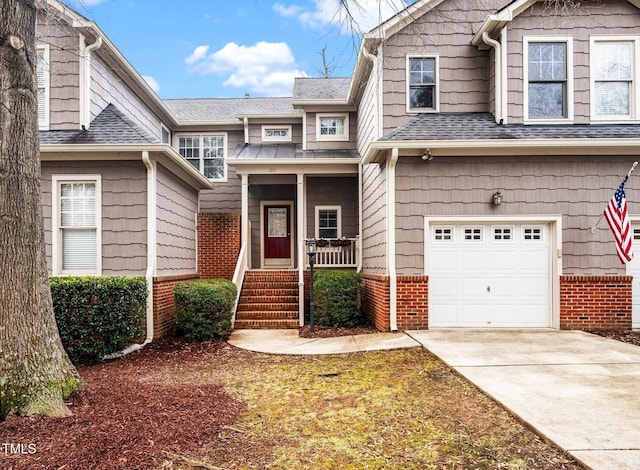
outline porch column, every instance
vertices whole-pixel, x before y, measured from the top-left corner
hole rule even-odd
[[[250,247],[248,242],[249,238],[249,234],[248,225],[249,222],[248,217],[248,174],[242,174],[241,177],[241,247],[244,247],[246,251],[247,260],[249,260],[249,268],[251,267],[250,262]]]
[[[297,224],[296,233],[298,253],[299,287],[299,322],[300,326],[304,326],[304,307],[305,303],[304,288],[304,270],[306,263],[305,240],[305,233],[304,229],[305,225],[306,202],[305,198],[304,181],[304,174],[300,173],[297,173]]]

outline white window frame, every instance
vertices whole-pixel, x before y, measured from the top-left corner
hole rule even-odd
[[[212,132],[210,133],[184,133],[174,134],[173,138],[174,140],[174,147],[179,154],[180,152],[180,138],[198,138],[199,142],[199,169],[193,168],[197,171],[204,175],[204,138],[209,137],[223,137],[223,161],[224,159],[223,168],[223,177],[219,178],[209,178],[210,181],[223,182],[227,182],[228,176],[228,132]]]
[[[36,51],[37,55],[42,54],[44,68],[42,72],[43,82],[41,83],[36,75],[37,84],[37,89],[44,88],[44,107],[43,116],[41,117],[38,111],[38,122],[40,130],[49,130],[50,122],[50,46],[47,44],[38,44],[36,47]],[[37,76],[37,68],[36,70],[36,74]]]
[[[323,205],[321,206],[315,206],[315,237],[320,238],[319,216],[321,210],[336,210],[337,214],[337,238],[342,238],[342,228],[341,205]]]
[[[350,136],[349,121],[349,112],[345,113],[320,113],[316,114],[316,141],[348,141]],[[344,123],[344,133],[341,135],[325,135],[321,134],[321,119],[342,119]]]
[[[172,136],[171,137],[171,132],[165,125],[161,123],[160,138],[160,142],[164,144],[171,144]],[[165,131],[168,137],[168,140],[165,142],[163,138]]]
[[[262,125],[262,129],[261,133],[263,142],[292,142],[292,125]],[[286,136],[267,136],[267,131],[286,131]]]
[[[573,59],[573,37],[541,37],[525,36],[523,39],[523,97],[524,119],[524,123],[545,124],[564,124],[573,123],[574,119],[574,82]],[[566,116],[562,117],[529,117],[529,43],[546,43],[566,43],[566,51]]]
[[[439,65],[439,55],[427,53],[423,54],[413,53],[408,55],[407,53],[405,70],[406,74],[405,81],[406,79],[406,110],[408,114],[431,113],[436,113],[440,112],[439,106],[440,102],[439,97],[440,87],[439,78],[440,80]],[[412,108],[410,101],[410,88],[411,84],[410,77],[410,65],[412,59],[434,59],[434,71],[435,75],[434,84],[433,108]]]
[[[640,96],[640,78],[638,75],[638,69],[640,62],[640,36],[599,36],[590,36],[590,105],[591,121],[613,121],[621,123],[628,122],[633,122],[638,120],[638,100]],[[632,73],[629,99],[630,103],[629,115],[596,115],[596,81],[595,75],[596,63],[595,45],[598,43],[605,43],[607,42],[620,43],[624,42],[631,43],[632,47]]]
[[[52,272],[53,276],[83,275],[102,275],[102,224],[101,175],[97,174],[79,174],[77,175],[52,175],[52,202],[51,206],[52,220]],[[96,270],[77,270],[71,271],[62,269],[63,264],[62,243],[62,228],[60,225],[60,211],[61,207],[60,198],[60,186],[67,183],[94,183],[96,187],[96,193],[95,197],[96,211]]]

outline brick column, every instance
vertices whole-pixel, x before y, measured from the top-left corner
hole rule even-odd
[[[175,306],[173,294],[173,288],[177,283],[197,279],[200,277],[196,274],[190,274],[188,275],[168,276],[154,277],[153,282],[153,306],[154,328],[154,338],[158,338],[174,332],[176,326],[175,315]]]
[[[237,262],[240,249],[240,213],[198,213],[198,272],[202,278],[221,278],[232,279]]]
[[[560,276],[560,329],[587,329],[594,328],[617,329],[631,329],[632,323],[632,276]]]
[[[397,325],[399,330],[422,329],[428,329],[428,276],[417,275],[413,276],[397,276]]]
[[[362,273],[362,293],[361,306],[362,312],[373,324],[379,331],[390,331],[390,282],[388,276],[373,274]]]

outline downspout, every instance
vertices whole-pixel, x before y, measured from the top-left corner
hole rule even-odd
[[[82,50],[81,57],[81,73],[82,77],[80,81],[80,123],[82,130],[86,130],[90,128],[91,116],[90,117],[91,109],[91,53],[95,51],[101,47],[103,41],[101,36],[98,36],[95,42]]]
[[[394,332],[398,330],[397,323],[397,284],[396,261],[396,237],[395,230],[396,226],[395,215],[396,214],[395,207],[395,189],[396,167],[399,155],[399,149],[394,147],[389,161],[387,175],[387,257],[390,291],[390,330]]]
[[[482,37],[483,42],[489,46],[493,47],[495,60],[494,62],[495,68],[494,74],[495,86],[494,98],[495,100],[495,122],[499,124],[504,124],[504,119],[502,105],[502,89],[503,85],[502,80],[502,55],[501,46],[499,42],[489,37],[488,32],[483,32]]]
[[[156,267],[156,169],[154,163],[150,160],[148,151],[142,151],[142,159],[147,171],[147,267],[145,277],[147,285],[146,331],[146,340],[141,344],[135,343],[123,350],[102,357],[103,360],[118,359],[141,349],[153,340],[154,323],[153,318],[154,307],[153,300],[153,279],[155,275]]]

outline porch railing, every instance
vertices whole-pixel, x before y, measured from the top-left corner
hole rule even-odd
[[[357,246],[358,238],[342,238],[338,239],[316,239],[316,248],[315,267],[357,267],[358,261],[358,248]]]

